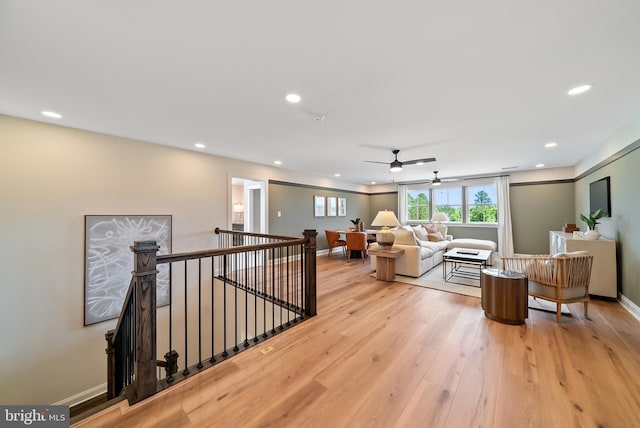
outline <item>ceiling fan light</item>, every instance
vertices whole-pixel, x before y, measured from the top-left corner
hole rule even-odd
[[[432,185],[434,186],[438,186],[441,185],[441,180],[437,178],[436,178],[432,181]]]
[[[399,161],[395,160],[390,163],[390,172],[398,172],[402,171],[402,163]]]

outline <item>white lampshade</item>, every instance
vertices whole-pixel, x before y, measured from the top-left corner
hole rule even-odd
[[[400,225],[398,220],[393,211],[383,210],[385,211],[379,211],[371,224],[372,226],[381,227],[395,227]]]
[[[434,222],[438,222],[449,221],[449,219],[447,215],[444,212],[438,211],[434,213],[434,214],[431,221]]]
[[[244,210],[244,205],[240,203],[236,203],[233,207],[234,212],[243,212]]]
[[[390,249],[393,245],[396,236],[388,229],[391,227],[399,226],[400,224],[397,218],[393,212],[385,210],[386,211],[379,211],[371,225],[373,226],[382,227],[382,229],[376,233],[376,240],[380,247],[384,249]]]

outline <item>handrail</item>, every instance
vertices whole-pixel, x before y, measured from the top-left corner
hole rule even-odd
[[[157,256],[158,263],[169,263],[179,261],[189,260],[235,254],[251,251],[299,245],[305,242],[305,238],[296,238],[288,241],[259,244],[255,244],[242,246],[204,250],[192,252],[160,255]],[[234,234],[239,233],[234,230]]]
[[[164,255],[157,255],[158,247],[155,241],[139,241],[134,243],[134,269],[126,299],[115,329],[107,332],[108,376],[108,399],[121,395],[123,388],[130,404],[134,404],[181,379],[219,362],[282,331],[300,321],[316,314],[316,230],[305,230],[303,238],[216,229],[215,233],[221,235],[220,248]],[[159,265],[168,265],[168,311],[163,309],[159,322],[156,308],[156,270]],[[164,361],[157,361],[156,338],[160,321],[168,323],[168,330],[163,323],[159,326],[167,331],[169,348]],[[179,353],[172,346],[172,338],[180,329],[171,328],[173,322],[184,324],[183,343],[178,345],[184,369],[177,377]],[[274,241],[242,245],[246,237]],[[165,379],[158,379],[157,367],[164,367],[166,371]],[[211,336],[211,341],[203,344],[205,329]],[[211,353],[209,360],[203,360],[202,351]],[[197,332],[188,328],[197,322]],[[174,322],[173,311],[181,311]],[[204,300],[209,313],[202,312]],[[249,318],[249,309],[255,312]]]

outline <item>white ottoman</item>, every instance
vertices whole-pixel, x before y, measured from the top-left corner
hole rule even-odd
[[[461,248],[476,249],[489,250],[492,252],[490,257],[488,261],[489,265],[493,265],[493,254],[497,249],[497,245],[494,241],[475,239],[454,239],[447,244],[447,251],[456,248]]]

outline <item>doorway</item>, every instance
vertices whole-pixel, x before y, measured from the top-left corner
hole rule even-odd
[[[257,233],[266,233],[267,229],[266,188],[266,183],[263,181],[237,177],[232,177],[231,182],[231,212],[230,214],[232,230],[236,230]]]

